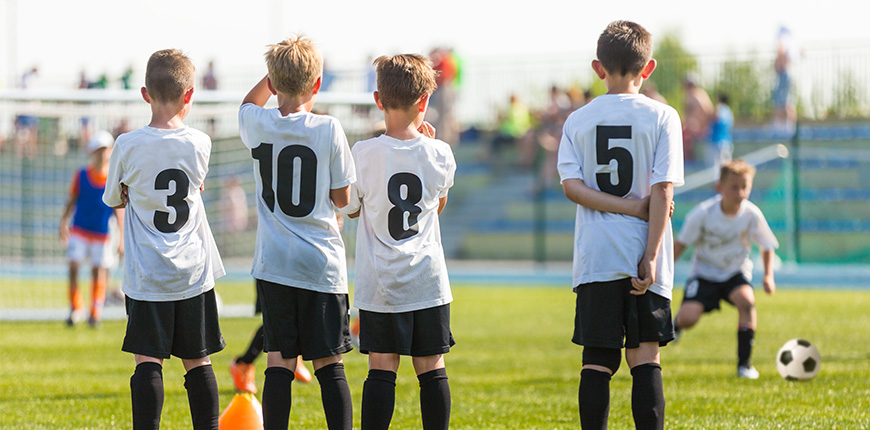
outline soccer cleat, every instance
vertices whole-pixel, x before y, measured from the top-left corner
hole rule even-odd
[[[71,327],[83,321],[84,319],[84,312],[81,310],[72,310],[70,314],[66,321],[67,326]]]
[[[755,379],[759,379],[759,373],[754,367],[750,366],[738,366],[737,372],[738,378]]]
[[[297,381],[306,383],[310,383],[312,380],[312,375],[305,365],[300,356],[297,360],[296,368],[294,373],[296,382]]]
[[[255,393],[258,391],[255,382],[255,368],[253,364],[241,363],[233,359],[230,363],[229,368],[232,375],[234,384],[237,390],[244,392]]]
[[[88,318],[88,323],[90,327],[96,329],[100,327],[101,323],[100,319],[99,319],[92,316]]]

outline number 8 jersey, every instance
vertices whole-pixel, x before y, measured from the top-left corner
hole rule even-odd
[[[445,142],[423,136],[410,140],[401,140],[385,135],[357,142],[352,149],[359,180],[354,184],[350,204],[341,211],[352,214],[361,208],[357,239],[354,306],[362,310],[386,313],[400,313],[444,305],[452,301],[441,238],[438,211],[440,198],[446,197],[453,182],[456,165],[451,148]]]
[[[333,294],[348,294],[345,249],[330,196],[330,190],[346,187],[355,180],[354,166],[345,134],[339,122],[333,117],[298,111],[282,117],[277,108],[265,109],[250,102],[241,106],[239,113],[240,136],[245,145],[251,149],[257,194],[258,224],[252,274],[255,278],[297,288]]]
[[[683,185],[682,131],[678,113],[672,107],[638,94],[607,94],[595,98],[588,104],[571,114],[565,123],[558,156],[558,168],[562,182],[568,179],[581,179],[588,187],[624,198],[640,199],[650,195],[652,185],[663,182],[671,182],[675,186]],[[573,273],[574,286],[594,282],[603,282],[637,276],[637,267],[645,250],[648,233],[648,222],[631,216],[598,211],[578,205],[576,213]],[[649,290],[670,300],[673,286],[673,235],[669,219],[656,266],[656,280]]]
[[[124,234],[125,257],[122,290],[130,298],[145,301],[175,301],[194,297],[213,288],[216,279],[224,275],[224,268],[209,226],[201,195],[201,187],[207,174],[212,141],[206,134],[188,127],[177,129],[159,129],[147,126],[118,137],[111,158],[103,201],[112,208],[121,205],[121,183],[127,184],[129,201],[125,211]]]

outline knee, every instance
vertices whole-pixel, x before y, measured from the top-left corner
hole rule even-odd
[[[621,363],[621,355],[619,349],[612,348],[584,347],[582,361],[583,359],[583,366],[601,366],[610,370],[612,375],[616,373]]]

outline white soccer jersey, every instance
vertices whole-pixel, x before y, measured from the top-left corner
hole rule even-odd
[[[726,215],[721,208],[721,195],[717,195],[701,203],[690,211],[685,220],[677,240],[686,245],[694,245],[694,252],[690,273],[690,277],[696,277],[715,282],[724,282],[740,272],[751,282],[753,265],[749,257],[753,242],[762,250],[772,250],[778,248],[778,242],[766,221],[760,209],[750,201],[744,200],[735,215]]]
[[[192,128],[166,129],[145,127],[118,137],[112,153],[103,201],[113,207],[122,204],[120,183],[127,184],[129,201],[125,211],[124,232],[124,275],[122,283],[122,291],[133,299],[147,301],[176,301],[196,296],[213,288],[216,279],[226,274],[208,223],[201,195],[201,189],[207,173],[212,141],[206,134]]]
[[[679,116],[673,108],[642,95],[622,94],[597,96],[590,103],[571,114],[565,123],[558,156],[558,168],[562,181],[569,179],[580,179],[591,188],[626,198],[643,198],[649,195],[653,184],[670,181],[675,187],[683,184],[682,136]],[[574,286],[594,282],[602,282],[637,276],[637,267],[645,251],[648,235],[648,222],[626,215],[598,211],[578,205],[576,213],[573,270]],[[673,235],[669,219],[657,260],[655,281],[648,290],[670,299],[673,286]]]
[[[333,117],[304,112],[282,116],[277,109],[266,109],[253,104],[244,104],[239,111],[240,136],[243,142],[251,150],[257,194],[258,224],[252,274],[255,278],[293,287],[327,293],[348,294],[345,250],[330,196],[330,190],[349,186],[355,179],[354,166],[345,134],[339,122]]]
[[[355,286],[354,306],[362,310],[386,313],[399,313],[429,308],[451,303],[452,297],[441,239],[438,211],[439,199],[446,196],[453,182],[456,165],[451,148],[445,142],[423,136],[412,140],[400,140],[383,135],[356,143],[352,150],[359,178],[353,187],[352,203],[342,210],[350,214],[361,208],[356,250]]]

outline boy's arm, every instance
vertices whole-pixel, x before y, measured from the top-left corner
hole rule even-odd
[[[440,214],[446,205],[447,203],[448,197],[446,196],[439,198],[439,203],[438,212],[436,213]]]
[[[674,259],[675,261],[679,259],[679,258],[686,249],[687,245],[677,240],[675,241],[674,242]]]
[[[351,185],[346,186],[341,188],[335,189],[330,189],[330,198],[335,206],[340,209],[348,205],[351,195]]]
[[[268,74],[252,88],[242,101],[242,105],[249,103],[251,103],[263,107],[272,95],[268,82]]]
[[[572,201],[585,207],[603,212],[618,213],[636,217],[645,220],[649,220],[649,198],[639,199],[631,199],[623,198],[590,188],[580,179],[567,179],[562,182],[565,195]]]
[[[66,246],[69,235],[69,223],[77,197],[77,191],[74,186],[70,191],[67,202],[66,202],[60,222],[59,233],[62,245]]]
[[[655,282],[656,262],[668,221],[669,208],[673,199],[673,184],[669,182],[658,182],[651,187],[648,236],[646,249],[642,258],[638,265],[638,277],[631,280],[633,289],[630,294],[641,295],[645,293],[649,286]]]
[[[114,212],[118,225],[119,242],[118,247],[118,252],[119,256],[123,257],[124,253],[124,239],[123,241],[124,233],[124,220],[123,220],[125,212],[124,208],[115,208]]]
[[[775,255],[775,251],[772,249],[761,250],[761,254],[764,270],[763,286],[766,293],[771,295],[775,293],[776,285],[775,287],[773,263]]]

